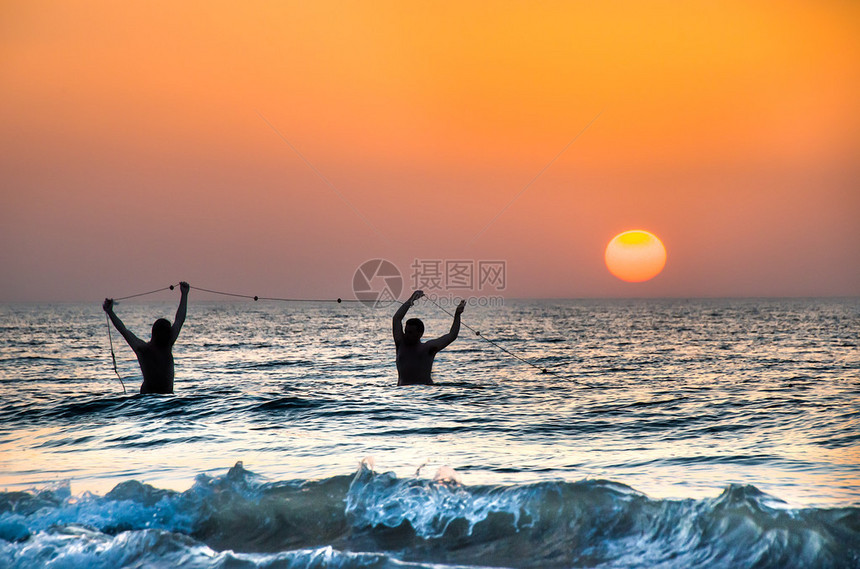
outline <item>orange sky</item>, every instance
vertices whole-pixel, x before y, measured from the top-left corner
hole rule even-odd
[[[407,275],[413,259],[505,259],[509,297],[860,295],[860,3],[844,2],[260,2],[245,6],[232,2],[3,2],[0,6],[0,267],[0,300],[94,300],[149,290],[183,279],[199,286],[252,294],[299,297],[350,297],[355,268],[368,258],[390,258]],[[669,252],[666,269],[651,282],[623,283],[603,266],[604,247],[616,233],[639,227],[660,236]],[[591,126],[481,234],[476,236],[591,120]],[[335,187],[335,192],[288,146],[282,135]]]

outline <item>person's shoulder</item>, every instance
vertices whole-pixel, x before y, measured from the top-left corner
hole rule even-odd
[[[148,341],[142,341],[138,346],[133,349],[138,352],[146,354],[151,354],[153,355],[161,353],[172,353],[173,344],[166,347],[161,347],[154,344],[152,340]]]

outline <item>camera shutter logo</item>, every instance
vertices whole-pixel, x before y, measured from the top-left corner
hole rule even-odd
[[[353,291],[356,298],[364,304],[374,308],[385,306],[397,301],[403,289],[403,280],[400,272],[394,264],[384,259],[372,259],[361,264],[357,269],[353,278]]]

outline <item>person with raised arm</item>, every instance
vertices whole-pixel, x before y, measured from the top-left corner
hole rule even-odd
[[[184,281],[180,283],[181,299],[172,325],[168,320],[161,318],[155,321],[152,327],[151,337],[150,341],[146,342],[140,339],[127,329],[121,320],[114,312],[113,308],[114,300],[109,298],[104,301],[103,308],[116,328],[132,349],[137,357],[142,372],[143,380],[140,389],[140,394],[172,394],[174,386],[174,360],[172,352],[172,348],[177,339],[186,317],[188,292],[190,288],[189,284]]]
[[[393,332],[396,350],[396,362],[398,373],[398,385],[429,385],[433,384],[431,376],[432,367],[436,354],[450,344],[458,337],[460,326],[461,315],[465,307],[465,300],[461,301],[455,311],[453,323],[448,333],[438,338],[421,343],[421,338],[424,332],[424,324],[419,318],[412,318],[407,320],[404,328],[402,321],[408,310],[420,297],[424,295],[423,291],[417,290],[411,296],[396,312],[393,318]]]

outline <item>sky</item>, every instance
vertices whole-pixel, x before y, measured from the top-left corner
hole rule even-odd
[[[437,292],[536,298],[858,296],[860,287],[860,4],[848,0],[796,2],[220,2],[58,2],[3,0],[0,11],[0,301],[94,301],[146,291],[184,280],[201,288],[288,298],[351,298],[355,270],[368,259],[388,259],[402,272],[405,298],[419,276],[413,262],[504,261],[505,287]],[[604,265],[604,249],[614,235],[640,228],[659,236],[668,251],[664,272],[648,282],[626,283],[612,276]]]

